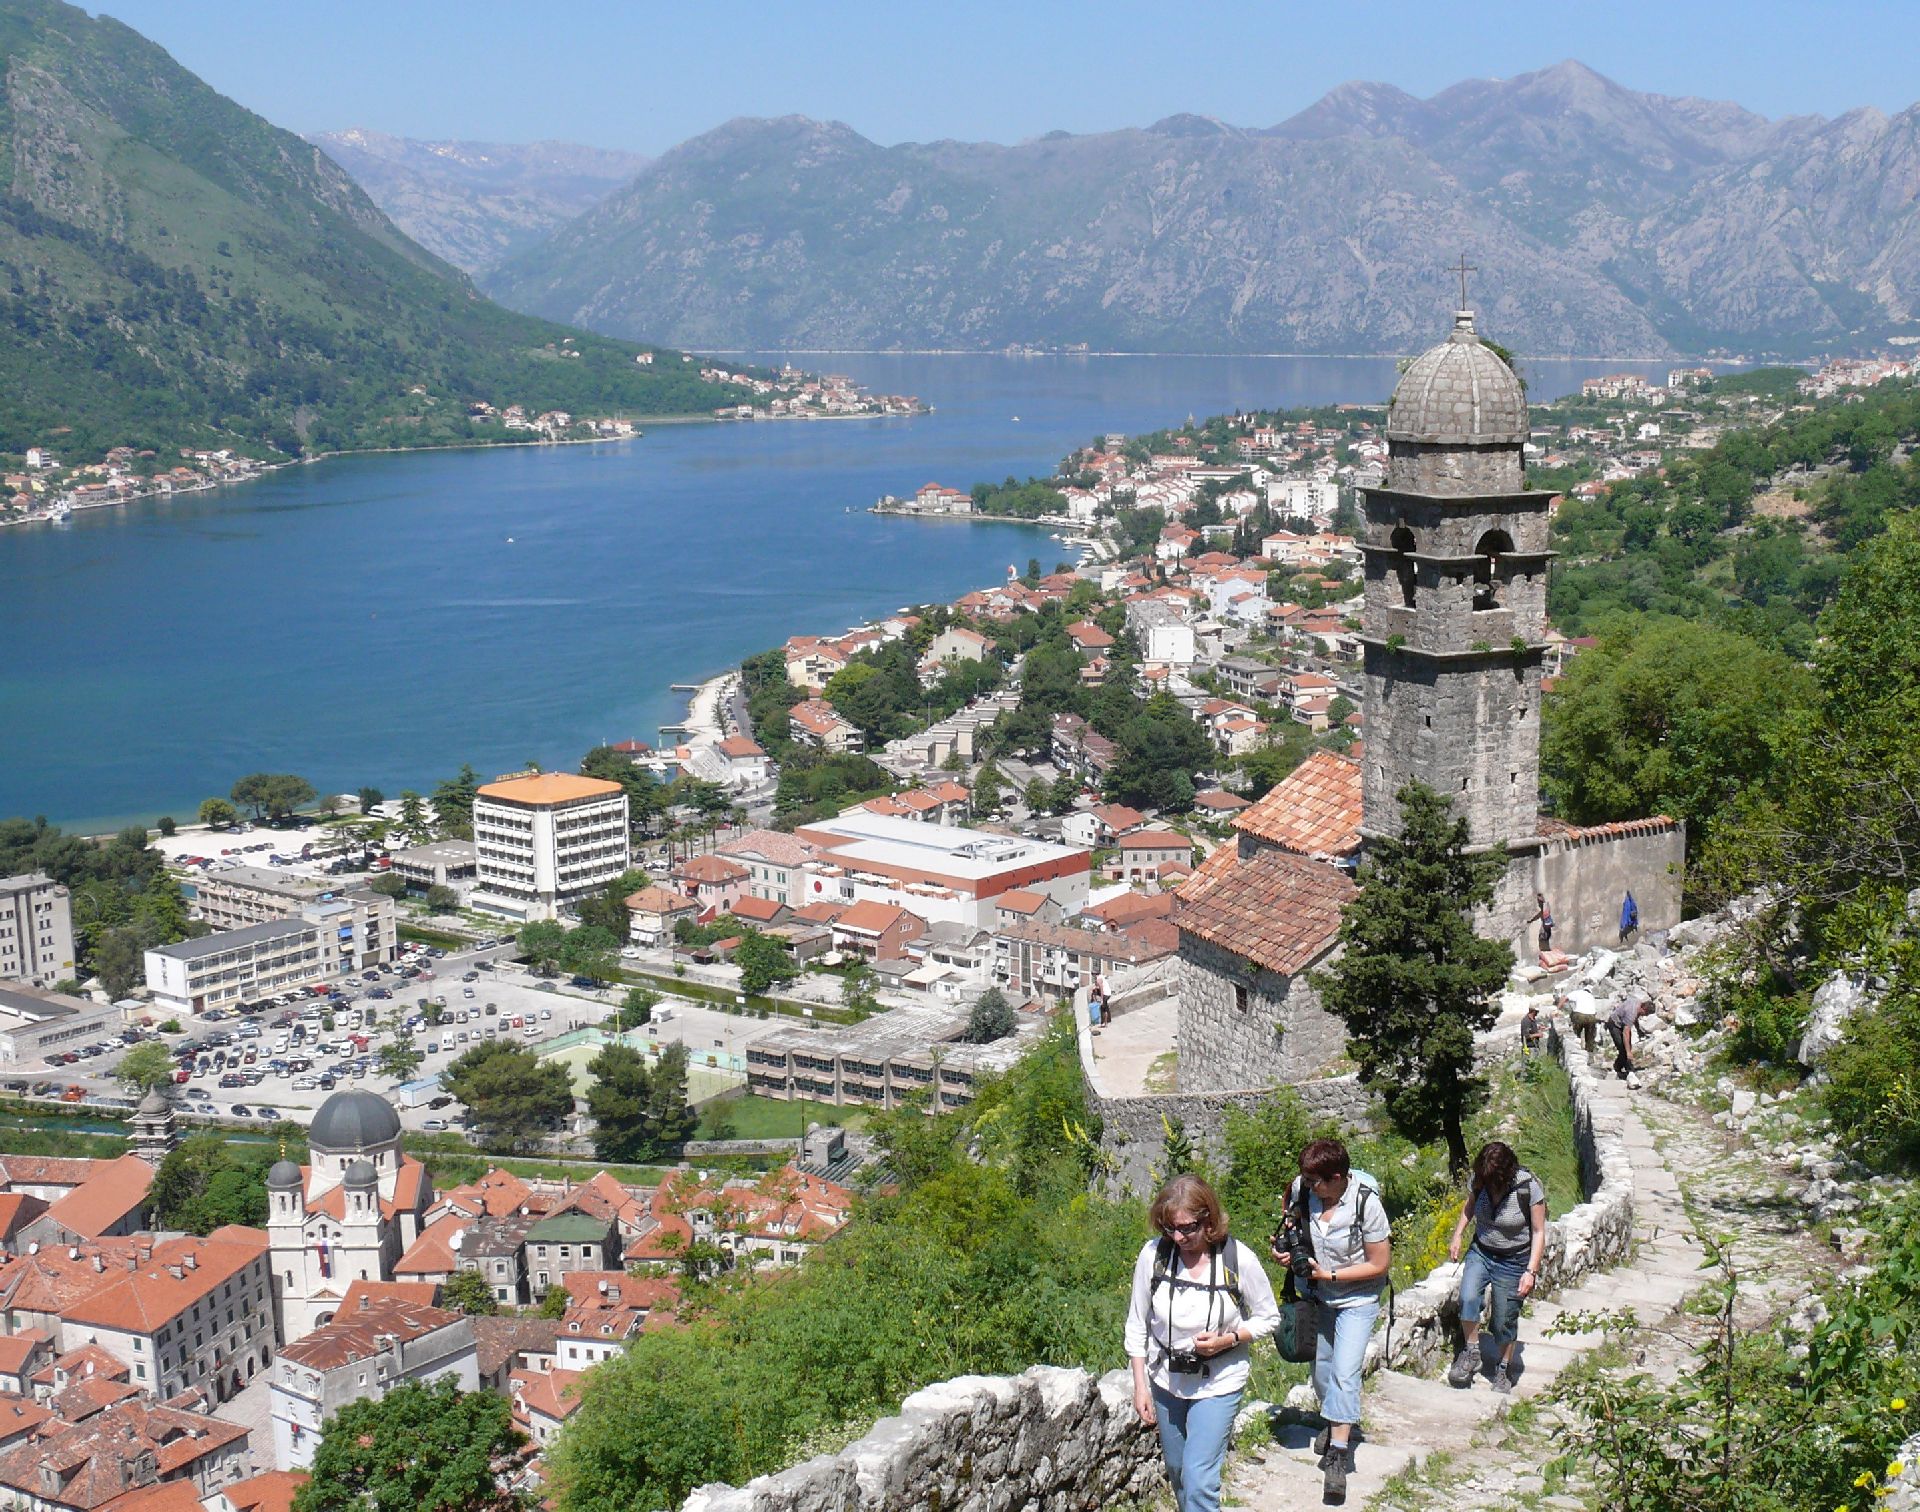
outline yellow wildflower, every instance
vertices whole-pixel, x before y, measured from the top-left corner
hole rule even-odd
[[[1904,1462],[1896,1460],[1889,1464],[1886,1471],[1886,1478],[1890,1480],[1897,1479],[1904,1471],[1905,1467]]]
[[[1891,1400],[1890,1405],[1891,1409],[1895,1411],[1903,1411],[1906,1407],[1906,1400],[1901,1397],[1896,1397]]]

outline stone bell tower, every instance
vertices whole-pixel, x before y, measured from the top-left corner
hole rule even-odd
[[[1522,453],[1530,424],[1524,392],[1509,364],[1477,338],[1471,312],[1462,310],[1448,339],[1412,361],[1394,391],[1387,413],[1388,464],[1384,484],[1364,491],[1364,834],[1392,835],[1400,825],[1396,792],[1415,778],[1450,800],[1479,848],[1503,842],[1514,861],[1482,926],[1493,938],[1516,940],[1531,912],[1535,854],[1541,846],[1538,807],[1541,680],[1545,649],[1549,495],[1525,490]]]

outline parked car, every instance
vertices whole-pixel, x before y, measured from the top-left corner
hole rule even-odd
[[[232,1116],[240,1118],[248,1118],[253,1116],[252,1111],[246,1104],[234,1104],[231,1109]]]
[[[439,1132],[447,1130],[448,1126],[446,1119],[435,1117],[428,1117],[423,1124],[423,1129],[428,1132]]]
[[[280,1115],[277,1109],[264,1105],[256,1108],[256,1117],[269,1120],[278,1119]]]

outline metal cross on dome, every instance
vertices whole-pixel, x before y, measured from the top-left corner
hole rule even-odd
[[[1460,300],[1458,308],[1464,311],[1467,307],[1467,274],[1478,270],[1476,266],[1466,264],[1463,251],[1457,265],[1448,267],[1445,271],[1456,273],[1460,280]]]

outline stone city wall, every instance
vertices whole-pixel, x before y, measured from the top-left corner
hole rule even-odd
[[[749,1482],[744,1489],[712,1484],[693,1492],[681,1512],[1026,1512],[1093,1512],[1136,1504],[1165,1488],[1157,1435],[1134,1415],[1130,1373],[1117,1370],[1097,1379],[1084,1370],[1036,1366],[1015,1377],[962,1377],[931,1386],[907,1398],[897,1416],[885,1419],[846,1449]]]

